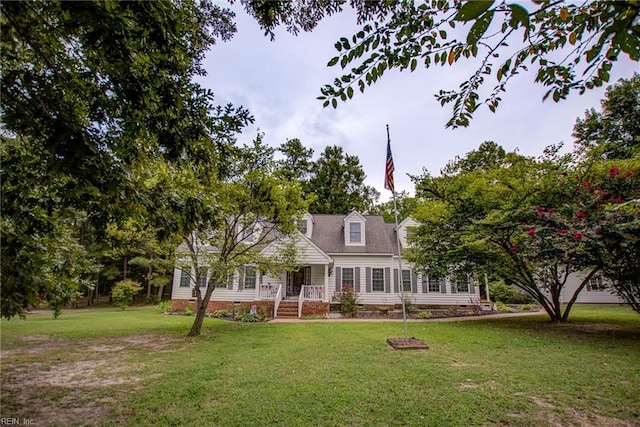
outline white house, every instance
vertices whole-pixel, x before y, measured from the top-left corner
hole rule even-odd
[[[417,272],[404,259],[399,260],[398,236],[402,247],[407,247],[407,229],[418,224],[411,219],[405,219],[396,229],[395,224],[385,222],[382,216],[364,215],[354,211],[346,215],[320,214],[314,215],[307,213],[298,222],[297,244],[299,267],[296,271],[284,271],[277,275],[270,276],[249,265],[239,270],[228,282],[217,284],[209,303],[209,311],[220,309],[231,309],[238,304],[259,305],[274,316],[295,315],[327,315],[335,295],[346,285],[352,286],[357,295],[357,302],[364,306],[394,306],[402,303],[402,285],[406,300],[417,306],[438,308],[443,307],[479,306],[479,294],[474,284],[466,278],[430,278]],[[191,276],[176,267],[174,274],[172,298],[174,311],[184,309],[195,301]],[[275,253],[282,241],[276,240],[261,250],[264,255]]]

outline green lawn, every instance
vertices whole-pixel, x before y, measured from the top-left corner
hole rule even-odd
[[[206,318],[202,337],[193,339],[185,337],[193,318],[160,315],[154,308],[65,311],[57,321],[46,315],[32,315],[26,320],[2,321],[2,374],[1,417],[33,419],[35,425],[112,425],[311,426],[382,426],[395,425],[438,426],[509,425],[518,426],[575,425],[640,426],[640,316],[623,307],[576,307],[568,325],[549,324],[544,315],[447,323],[409,323],[409,333],[430,345],[428,351],[398,351],[387,348],[385,338],[402,336],[402,323],[331,323],[325,322],[240,324]]]

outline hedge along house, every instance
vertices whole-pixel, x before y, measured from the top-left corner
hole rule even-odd
[[[344,286],[351,286],[356,291],[358,304],[365,306],[399,306],[402,302],[402,287],[406,301],[418,307],[439,308],[479,308],[480,300],[474,283],[466,277],[450,278],[430,278],[415,271],[411,265],[402,260],[402,273],[399,272],[399,249],[395,233],[399,233],[401,247],[406,247],[408,229],[418,224],[410,218],[406,219],[395,228],[395,224],[385,222],[382,216],[363,215],[354,211],[347,215],[312,214],[306,213],[298,222],[298,233],[295,239],[298,265],[295,269],[270,275],[251,265],[242,266],[224,283],[217,284],[210,301],[208,311],[219,309],[231,310],[239,304],[262,306],[271,316],[307,316],[328,315],[331,303]],[[176,267],[173,282],[173,310],[182,310],[195,302],[192,275]],[[263,257],[275,254],[285,242],[277,239],[260,250]],[[198,285],[204,287],[208,284],[203,280]]]

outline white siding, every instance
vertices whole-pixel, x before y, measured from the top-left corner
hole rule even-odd
[[[298,253],[298,260],[301,265],[318,264],[328,264],[332,261],[327,255],[309,241],[300,235],[295,245]],[[282,248],[282,244],[279,242],[275,242],[264,249],[262,253],[267,256],[274,255]]]
[[[575,303],[607,303],[611,304],[620,303],[625,303],[620,297],[608,290],[601,291],[591,290],[590,291],[587,285],[580,293]],[[569,276],[561,294],[563,303],[569,302],[574,293],[588,273],[586,271],[581,273],[574,273]],[[602,280],[606,283],[606,278]]]
[[[192,287],[180,287],[181,271],[183,271],[179,268],[175,268],[174,271],[173,280],[172,299],[192,299]]]

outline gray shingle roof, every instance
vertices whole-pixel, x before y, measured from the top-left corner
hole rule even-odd
[[[334,254],[337,253],[365,253],[398,254],[398,248],[395,230],[395,224],[385,222],[382,216],[364,215],[366,219],[365,228],[365,246],[349,246],[345,245],[344,231],[344,219],[347,215],[316,214],[312,216],[314,221],[311,239],[316,245],[326,253]]]

